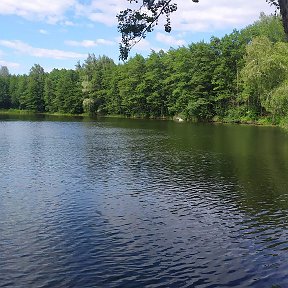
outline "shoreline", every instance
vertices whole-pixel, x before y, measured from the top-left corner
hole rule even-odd
[[[268,117],[264,117],[257,120],[246,120],[236,119],[230,120],[226,119],[218,119],[207,121],[187,120],[177,115],[172,117],[167,116],[161,117],[153,117],[133,116],[101,114],[90,115],[87,113],[77,114],[59,113],[41,112],[37,112],[29,110],[11,109],[0,109],[0,115],[12,115],[10,116],[16,115],[23,116],[27,115],[35,116],[39,115],[40,116],[65,117],[84,118],[89,118],[94,119],[99,117],[100,118],[138,119],[172,121],[179,123],[199,123],[222,124],[226,124],[254,126],[273,127],[278,127],[283,129],[288,130],[288,120],[285,121],[285,118],[279,121],[279,124],[274,124],[270,122]]]

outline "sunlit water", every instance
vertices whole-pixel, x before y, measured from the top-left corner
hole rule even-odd
[[[195,287],[288,287],[288,134],[276,128],[225,125],[181,124],[168,121],[122,120],[117,119],[60,121],[19,121],[1,119],[0,127],[0,287]]]

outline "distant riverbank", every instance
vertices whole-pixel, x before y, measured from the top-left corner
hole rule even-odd
[[[139,119],[162,120],[173,120],[180,123],[194,122],[195,123],[204,121],[197,121],[197,119],[185,119],[185,117],[177,115],[173,117],[151,117],[135,116],[102,114],[96,114],[92,115],[87,113],[78,114],[58,113],[60,112],[55,113],[43,112],[42,113],[29,110],[11,109],[0,109],[0,115],[31,115],[63,117],[90,118],[88,119],[100,117],[111,118],[120,118]],[[207,123],[231,124],[248,125],[267,126],[280,127],[288,131],[288,118],[283,118],[274,120],[267,117],[262,117],[257,119],[241,118],[230,118],[226,117],[222,118],[218,117],[214,117],[211,121],[207,121]]]

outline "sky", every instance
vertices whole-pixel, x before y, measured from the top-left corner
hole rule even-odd
[[[33,64],[40,64],[47,73],[54,68],[74,69],[77,62],[83,63],[89,54],[93,53],[97,56],[105,55],[113,59],[115,63],[119,63],[119,45],[121,38],[117,28],[117,13],[130,5],[128,0],[11,0],[0,0],[0,66],[7,66],[11,74],[28,74]],[[140,54],[146,57],[152,50],[157,51],[161,49],[168,51],[170,47],[175,48],[204,40],[208,42],[211,36],[221,37],[230,33],[235,29],[241,29],[257,20],[261,12],[268,14],[274,13],[274,9],[263,0],[200,0],[199,3],[194,3],[190,0],[175,0],[179,8],[171,17],[172,33],[165,33],[162,24],[158,26],[150,35],[135,46],[130,55]]]

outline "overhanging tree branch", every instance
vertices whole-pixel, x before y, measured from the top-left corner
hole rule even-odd
[[[153,31],[159,20],[162,15],[166,16],[166,21],[164,25],[164,30],[169,33],[172,29],[170,15],[177,10],[177,4],[169,0],[140,0],[142,3],[138,9],[132,9],[128,8],[122,11],[117,15],[118,21],[118,30],[121,34],[122,39],[120,45],[120,59],[125,60],[128,58],[130,50],[149,33]],[[276,10],[279,10],[282,17],[283,26],[288,41],[288,0],[265,0],[268,4],[275,6]],[[138,0],[126,0],[132,3],[138,4]],[[198,3],[200,0],[192,0],[192,2]]]

